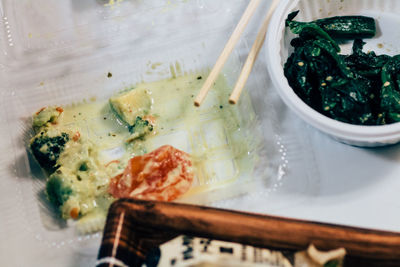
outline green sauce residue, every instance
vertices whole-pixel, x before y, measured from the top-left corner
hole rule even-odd
[[[193,101],[204,80],[201,75],[192,74],[155,82],[138,84],[132,89],[117,94],[108,101],[85,102],[64,107],[62,112],[54,112],[61,108],[50,107],[46,109],[46,114],[39,113],[34,116],[36,135],[31,142],[31,149],[41,151],[46,159],[50,147],[57,152],[57,158],[53,158],[47,171],[49,176],[46,190],[50,201],[58,207],[63,218],[81,218],[80,223],[96,220],[101,221],[105,218],[107,209],[114,199],[107,193],[110,179],[124,170],[128,161],[132,156],[144,154],[166,144],[171,145],[190,154],[196,171],[196,178],[192,188],[185,196],[189,196],[231,183],[237,179],[241,172],[251,170],[254,165],[254,159],[247,156],[251,148],[241,129],[240,116],[237,107],[226,104],[230,89],[223,76],[219,77],[201,108],[194,108]],[[50,145],[44,142],[34,148],[33,143],[44,136],[51,138],[63,135],[68,136],[68,142]],[[254,118],[254,114],[245,114],[249,118]],[[43,159],[40,163],[44,168]]]

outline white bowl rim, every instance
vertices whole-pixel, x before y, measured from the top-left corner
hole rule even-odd
[[[400,123],[396,123],[385,125],[370,126],[354,125],[338,121],[330,118],[320,113],[309,106],[299,97],[289,85],[285,77],[281,63],[280,51],[281,49],[280,45],[281,39],[279,35],[283,32],[285,20],[289,12],[300,0],[283,0],[278,6],[271,19],[265,44],[266,44],[267,66],[272,81],[283,101],[298,115],[304,120],[316,128],[340,138],[356,141],[360,141],[383,142],[389,139],[400,138]]]

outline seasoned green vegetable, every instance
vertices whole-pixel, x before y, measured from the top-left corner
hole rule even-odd
[[[297,11],[290,14],[289,15],[287,20],[286,21],[286,26],[288,26],[293,33],[298,34],[305,39],[325,39],[331,42],[337,52],[340,52],[340,48],[332,38],[319,26],[315,23],[312,22],[310,23],[293,21],[292,19],[297,15],[299,11]]]
[[[318,20],[311,22],[300,22],[292,21],[299,11],[289,14],[286,24],[293,33],[299,35],[291,41],[294,51],[290,56],[284,66],[284,72],[289,84],[300,98],[317,111],[337,120],[353,124],[364,125],[380,125],[400,121],[400,56],[391,57],[387,55],[377,55],[373,52],[366,53],[362,51],[364,43],[359,37],[372,37],[375,33],[375,24],[373,18],[357,16],[336,17]],[[338,53],[340,50],[338,44],[334,38],[354,39],[352,55],[342,55]]]
[[[376,27],[374,19],[370,17],[360,16],[339,16],[321,19],[310,22],[304,22],[292,21],[297,15],[300,11],[296,11],[289,14],[286,24],[294,34],[299,34],[304,27],[311,27],[318,26],[318,31],[322,31],[321,35],[328,35],[333,38],[342,39],[346,39],[369,38],[375,36],[376,32]]]
[[[30,146],[32,152],[38,162],[42,168],[51,173],[57,168],[56,163],[57,165],[57,160],[64,149],[65,144],[69,141],[69,135],[66,133],[55,134],[55,135],[51,134],[47,131],[42,131],[32,138]]]
[[[334,267],[341,266],[340,262],[337,260],[331,260],[324,264],[324,267]]]
[[[381,97],[381,106],[382,110],[386,115],[388,121],[396,122],[400,122],[400,93],[399,89],[400,81],[400,55],[397,55],[389,60],[383,67],[381,76],[383,85],[382,84]]]
[[[372,17],[358,16],[337,16],[328,18],[316,20],[315,23],[331,36],[331,37],[341,39],[372,38],[376,33],[376,28],[375,21]]]

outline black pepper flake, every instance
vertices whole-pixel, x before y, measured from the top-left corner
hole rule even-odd
[[[223,106],[221,105],[218,107],[221,109],[223,109]]]
[[[105,117],[102,119],[106,120],[108,118]]]
[[[220,252],[220,253],[224,253],[233,254],[233,248],[221,247],[219,248]]]
[[[242,252],[241,257],[242,261],[246,261],[246,257],[247,259],[246,254],[246,245],[242,245],[242,251],[241,249]]]
[[[188,246],[186,250],[184,251],[183,252],[183,258],[185,261],[193,258],[193,248],[189,246]]]
[[[197,79],[197,80],[201,80],[202,78],[202,76],[198,76]]]
[[[112,77],[112,73],[110,72],[108,72],[107,77],[110,78]]]
[[[193,238],[192,238],[188,236],[183,236],[183,243],[181,244],[186,245],[188,245],[192,243]]]

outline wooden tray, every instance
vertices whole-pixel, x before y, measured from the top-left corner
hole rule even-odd
[[[183,204],[122,199],[115,202],[110,208],[98,257],[98,267],[117,266],[119,262],[129,266],[141,266],[149,252],[163,243],[183,234],[193,236],[233,242],[284,251],[285,255],[292,254],[297,251],[306,249],[312,243],[320,250],[329,250],[344,247],[347,251],[345,266],[400,266],[400,234],[389,232],[371,230],[276,217]]]

